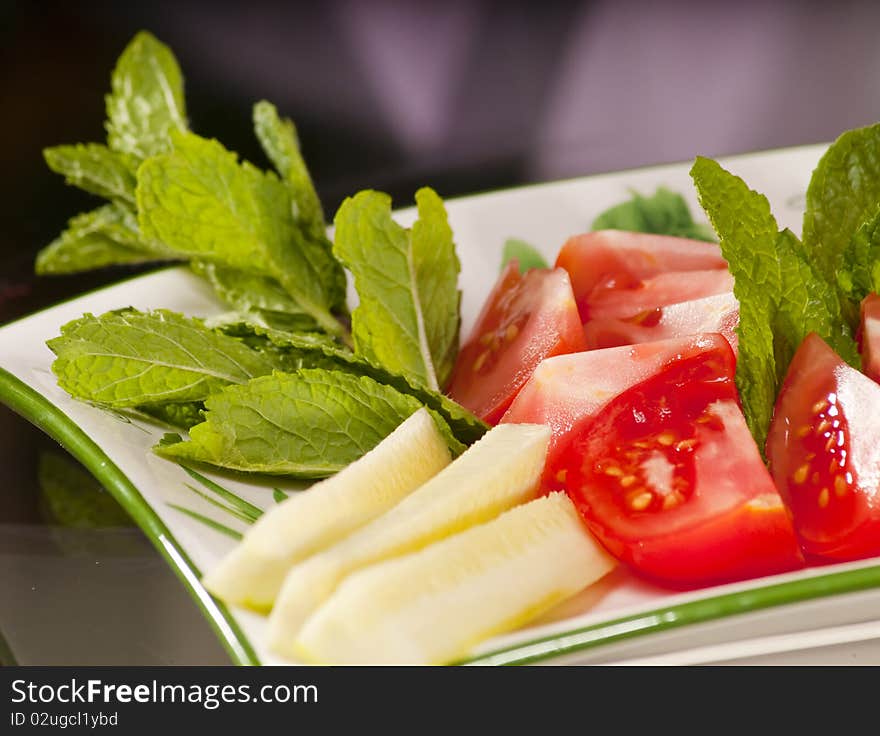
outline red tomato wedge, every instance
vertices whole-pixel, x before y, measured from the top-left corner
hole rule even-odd
[[[618,282],[612,285],[601,284],[595,287],[585,300],[579,303],[581,317],[587,322],[597,319],[620,318],[637,318],[648,315],[658,308],[733,291],[733,276],[725,269],[715,269],[686,272],[666,272],[647,278],[628,287],[620,286]]]
[[[670,364],[702,355],[719,354],[732,364],[733,357],[724,338],[716,333],[564,355],[543,360],[503,417],[502,422],[548,424],[552,431],[544,481],[545,490],[560,489],[563,485],[556,477],[559,450],[572,428],[595,416],[614,398],[661,371]]]
[[[570,275],[575,298],[582,313],[582,321],[586,321],[589,298],[598,286],[604,293],[618,288],[627,290],[637,287],[644,280],[668,271],[702,271],[728,268],[718,245],[704,242],[668,236],[610,230],[605,230],[575,236],[569,239],[561,249],[555,265],[565,269]],[[684,297],[665,302],[672,303],[696,297]]]
[[[731,291],[703,298],[656,308],[628,318],[591,319],[583,326],[588,350],[598,349],[649,342],[705,333],[718,332],[726,338],[736,353],[738,342],[736,330],[739,319],[739,304]]]
[[[532,269],[522,276],[515,261],[508,264],[489,296],[467,341],[462,346],[447,389],[449,396],[489,423],[497,422],[541,361],[551,356],[585,350],[584,335],[572,293],[569,276],[563,269]]]
[[[875,381],[880,382],[880,296],[872,293],[865,298],[861,305],[861,324],[859,333],[863,363],[862,368],[865,374]]]
[[[557,471],[590,529],[610,552],[644,577],[678,588],[721,583],[791,570],[804,565],[789,514],[763,462],[739,408],[733,376],[735,361],[730,347],[722,338],[718,349],[675,361],[607,404],[597,416],[580,422],[571,430],[567,444],[560,451]]]
[[[792,514],[805,554],[830,560],[848,560],[880,554],[880,385],[849,366],[817,335],[811,333],[799,348],[789,368],[776,404],[767,442],[767,454],[772,474]]]

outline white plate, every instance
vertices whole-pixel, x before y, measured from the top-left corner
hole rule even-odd
[[[674,593],[640,582],[621,570],[528,628],[484,642],[473,654],[477,663],[652,661],[690,663],[729,660],[793,650],[880,638],[879,624],[870,624],[880,607],[880,559],[817,568],[686,593]],[[232,527],[236,523],[185,487],[193,480],[179,467],[149,452],[165,430],[154,425],[124,419],[72,399],[58,387],[50,368],[53,356],[44,343],[65,323],[87,312],[97,313],[128,306],[144,309],[165,308],[196,316],[210,316],[223,310],[207,287],[183,268],[173,268],[136,278],[86,295],[0,328],[0,399],[62,443],[117,497],[157,546],[187,586],[237,663],[279,663],[264,645],[265,618],[247,611],[223,606],[202,588],[199,571],[211,570],[234,542],[168,505],[180,504]],[[551,262],[567,236],[584,231],[597,213],[629,197],[632,189],[650,195],[661,184],[684,195],[696,216],[700,212],[686,164],[676,164],[488,193],[446,202],[461,261],[463,330],[466,334],[498,272],[503,241],[512,236],[534,243]],[[800,232],[805,187],[825,145],[752,154],[724,160],[725,165],[769,198],[780,226]],[[270,485],[211,477],[262,508],[273,503]],[[396,214],[401,223],[410,224],[415,213],[407,209]]]

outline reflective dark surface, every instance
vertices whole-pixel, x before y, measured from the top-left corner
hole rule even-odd
[[[327,212],[331,215],[344,197],[365,186],[389,191],[398,205],[407,205],[418,185],[431,184],[444,196],[661,162],[830,140],[845,129],[880,120],[880,5],[869,2],[666,2],[373,2],[251,2],[62,3],[0,2],[0,161],[0,324],[137,271],[115,270],[78,276],[34,279],[33,255],[56,236],[71,216],[95,205],[89,196],[64,185],[41,161],[44,146],[103,139],[103,98],[116,57],[137,29],[148,28],[174,49],[184,72],[191,125],[198,133],[216,137],[248,159],[265,164],[250,130],[250,106],[265,97],[294,119]],[[47,453],[64,458],[64,451],[5,407],[0,408],[0,662],[13,656],[23,664],[210,663],[229,661],[182,586],[136,528],[114,525],[85,528],[46,513],[39,471]]]

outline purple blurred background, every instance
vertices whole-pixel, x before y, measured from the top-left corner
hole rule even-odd
[[[643,165],[832,140],[845,129],[880,121],[880,3],[867,1],[613,2],[500,2],[495,0],[270,2],[52,2],[0,2],[0,142],[4,172],[0,180],[0,323],[132,272],[116,270],[78,276],[36,279],[32,275],[34,253],[57,235],[71,215],[93,206],[91,197],[68,187],[42,164],[44,146],[103,139],[103,99],[115,59],[136,30],[148,29],[173,48],[185,75],[191,127],[265,166],[249,124],[251,103],[265,97],[297,122],[303,148],[329,216],[345,196],[365,186],[389,191],[398,205],[408,205],[417,186],[431,184],[444,196]],[[34,645],[46,628],[20,629],[11,649],[30,652],[29,662],[109,662],[222,661],[224,656],[164,564],[144,545],[145,602],[129,589],[122,600],[113,591],[112,579],[78,578],[54,564],[44,568],[69,582],[63,605],[73,611],[87,599],[117,622],[139,609],[139,636],[132,645],[124,630],[103,650],[96,649],[95,611],[80,613],[87,625],[62,631],[49,648]],[[36,502],[36,457],[52,445],[37,431],[0,406],[0,463],[4,493],[0,498],[0,547],[18,547],[21,528],[39,537],[40,514]],[[39,587],[23,572],[11,583],[1,580],[0,637],[36,612],[59,604],[58,587]],[[189,631],[190,650],[168,634],[169,627]]]

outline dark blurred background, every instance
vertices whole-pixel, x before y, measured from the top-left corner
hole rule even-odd
[[[486,0],[329,0],[325,2],[214,1],[66,2],[0,0],[0,162],[0,324],[131,272],[116,270],[79,276],[33,279],[33,255],[56,236],[71,215],[95,205],[87,195],[68,187],[45,167],[40,152],[47,145],[104,140],[104,100],[115,59],[136,31],[147,28],[173,49],[184,72],[190,125],[261,165],[266,165],[251,132],[250,108],[257,99],[268,98],[297,123],[304,153],[330,217],[345,196],[367,186],[391,192],[397,205],[408,205],[417,186],[431,184],[444,196],[650,164],[831,140],[846,129],[880,120],[880,3],[867,1],[810,2],[741,0],[737,2],[637,1],[525,2]],[[0,524],[6,531],[0,549],[43,549],[33,537],[47,522],[39,506],[38,458],[58,449],[25,423],[0,406]],[[93,644],[90,614],[81,614],[91,627],[62,638],[83,644],[67,652],[51,638],[51,647],[33,648],[27,636],[39,638],[39,625],[22,635],[21,620],[59,601],[50,584],[42,599],[18,561],[14,586],[1,579],[0,635],[14,619],[19,638],[8,647],[29,652],[30,661],[84,661]],[[156,651],[157,643],[174,641],[154,609],[151,616],[141,616],[138,649],[130,651],[117,641],[97,661],[212,661],[223,657],[208,634],[190,637],[194,651],[175,643],[172,655]],[[170,617],[195,631],[200,622],[184,593],[146,546],[143,565],[155,565],[147,590],[156,610],[183,611]],[[138,606],[131,590],[120,598],[111,581],[66,574],[70,607],[96,594],[111,618],[124,615],[113,606]],[[56,539],[49,547],[63,559]]]

